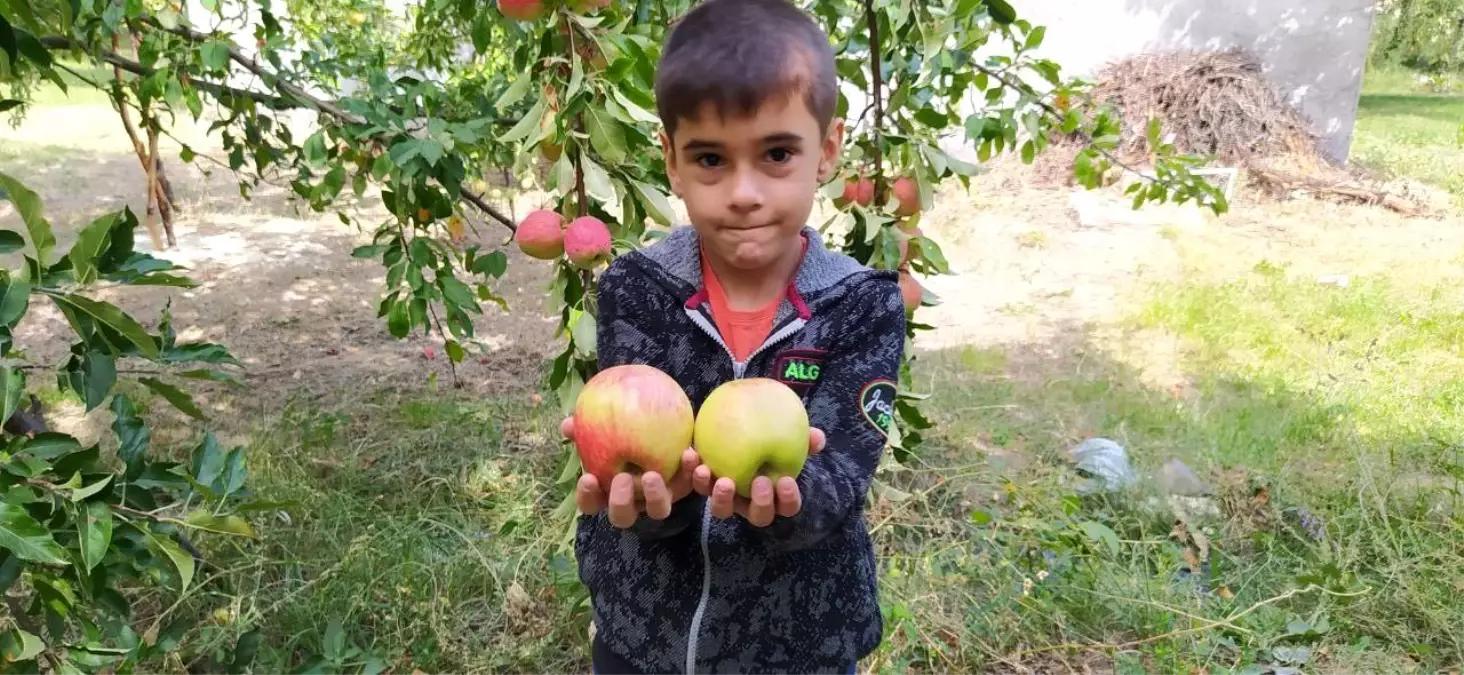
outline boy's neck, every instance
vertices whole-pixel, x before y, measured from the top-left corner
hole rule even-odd
[[[784,295],[804,256],[803,236],[801,234],[794,245],[790,245],[783,256],[764,268],[744,270],[735,268],[719,258],[704,251],[708,263],[725,293],[728,306],[735,311],[749,311],[759,309]]]

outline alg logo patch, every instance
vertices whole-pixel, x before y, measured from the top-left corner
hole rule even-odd
[[[896,386],[893,382],[886,380],[875,380],[865,385],[859,395],[859,403],[863,416],[874,428],[887,437],[894,421],[896,395],[897,391]]]
[[[815,384],[821,376],[826,353],[822,350],[810,349],[791,349],[779,353],[773,364],[773,378],[798,391],[804,390]]]

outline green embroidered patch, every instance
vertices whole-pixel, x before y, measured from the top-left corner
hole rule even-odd
[[[859,395],[859,403],[863,416],[874,428],[887,437],[894,421],[896,393],[896,384],[887,380],[875,380],[864,386]]]

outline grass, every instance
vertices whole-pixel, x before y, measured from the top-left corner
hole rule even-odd
[[[1153,385],[1093,336],[1076,332],[1056,344],[1007,349],[953,349],[921,355],[916,374],[936,424],[919,459],[880,478],[910,497],[873,502],[869,515],[881,561],[887,641],[865,666],[876,672],[975,672],[1020,664],[1041,670],[1108,669],[1114,672],[1230,672],[1248,665],[1304,668],[1309,672],[1431,672],[1464,658],[1460,489],[1464,487],[1464,390],[1455,374],[1464,371],[1464,292],[1445,285],[1425,293],[1396,288],[1385,278],[1357,278],[1346,288],[1324,287],[1263,264],[1244,277],[1221,284],[1188,283],[1156,287],[1152,301],[1125,323],[1139,342],[1160,334],[1183,344],[1184,391]],[[558,410],[530,404],[527,394],[477,402],[430,390],[291,401],[251,438],[251,481],[257,493],[296,504],[267,522],[264,542],[224,553],[234,588],[196,597],[196,609],[210,618],[192,648],[223,651],[245,630],[265,635],[259,670],[296,670],[322,655],[333,620],[360,654],[402,672],[583,672],[587,667],[587,609],[561,522],[555,520]],[[1087,494],[1065,456],[1070,447],[1089,437],[1108,437],[1127,447],[1142,480],[1124,492]],[[1212,489],[1205,499],[1169,499],[1149,477],[1172,458],[1189,465]]]
[[[1445,188],[1459,199],[1464,201],[1464,79],[1458,80],[1451,86],[1435,87],[1417,82],[1413,75],[1404,71],[1383,70],[1369,72],[1365,79],[1351,157],[1357,162],[1390,175],[1410,177]]]

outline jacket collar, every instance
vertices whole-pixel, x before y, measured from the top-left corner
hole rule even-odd
[[[821,236],[816,229],[805,226],[802,231],[808,240],[807,251],[795,274],[789,296],[792,309],[801,315],[807,312],[806,308],[795,306],[802,303],[802,297],[830,288],[846,278],[869,269],[845,254],[827,249]],[[701,272],[699,235],[693,227],[685,225],[674,229],[659,242],[638,250],[639,254],[666,273],[694,289],[693,297],[705,290]]]

